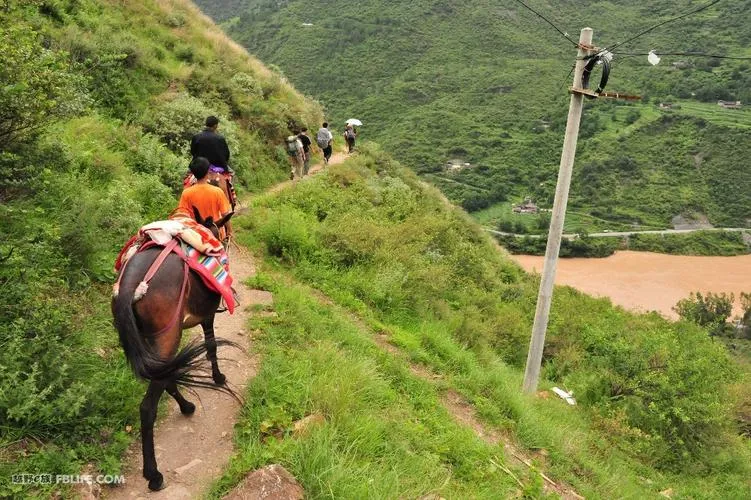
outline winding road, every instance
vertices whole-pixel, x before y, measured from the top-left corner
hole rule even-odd
[[[662,235],[681,234],[685,234],[702,231],[721,232],[751,232],[751,228],[709,228],[707,229],[677,229],[655,230],[610,232],[588,233],[587,236],[592,237],[627,237],[632,235],[645,234]],[[490,233],[503,236],[510,236],[520,238],[529,237],[527,238],[537,239],[547,236],[545,235],[523,234],[504,232],[485,227],[483,229]],[[572,240],[576,239],[582,236],[578,233],[562,234],[563,239]]]

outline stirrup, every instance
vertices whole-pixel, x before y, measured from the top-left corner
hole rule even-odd
[[[228,309],[225,302],[223,298],[220,300],[220,304],[215,312],[217,314],[221,313],[229,311],[228,310]]]

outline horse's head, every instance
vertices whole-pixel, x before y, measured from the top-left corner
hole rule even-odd
[[[194,206],[192,206],[195,220],[200,224],[209,229],[216,238],[220,240],[220,230],[231,218],[234,214],[234,212],[230,212],[226,214],[216,221],[214,221],[212,216],[210,216],[205,219],[202,218],[197,208]]]

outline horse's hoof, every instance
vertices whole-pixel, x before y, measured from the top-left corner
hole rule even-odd
[[[192,415],[195,411],[196,407],[193,403],[187,402],[185,404],[180,407],[180,410],[183,415]]]
[[[148,481],[148,488],[152,491],[159,491],[165,487],[162,473],[157,472],[157,476],[152,479]]]
[[[213,375],[212,377],[214,381],[215,385],[224,385],[226,381],[226,379],[225,375],[224,375],[220,373]]]

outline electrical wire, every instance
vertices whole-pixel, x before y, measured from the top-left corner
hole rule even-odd
[[[702,57],[738,60],[751,60],[751,57],[729,56],[702,53],[698,52],[663,52],[656,50],[657,55],[662,56],[679,56]],[[650,52],[613,52],[617,55],[622,55],[630,57],[637,56],[648,56]]]
[[[617,43],[606,50],[613,52],[618,47],[627,44],[648,33],[660,27],[692,15],[707,9],[720,2],[722,0],[712,0],[712,1],[694,10],[681,15],[656,24],[642,31],[630,38],[622,42]]]
[[[575,41],[564,32],[560,29],[551,21],[541,14],[529,6],[521,0],[513,0],[515,1],[542,19],[548,24],[552,27],[561,35],[572,44],[575,46],[578,46],[578,42]]]

